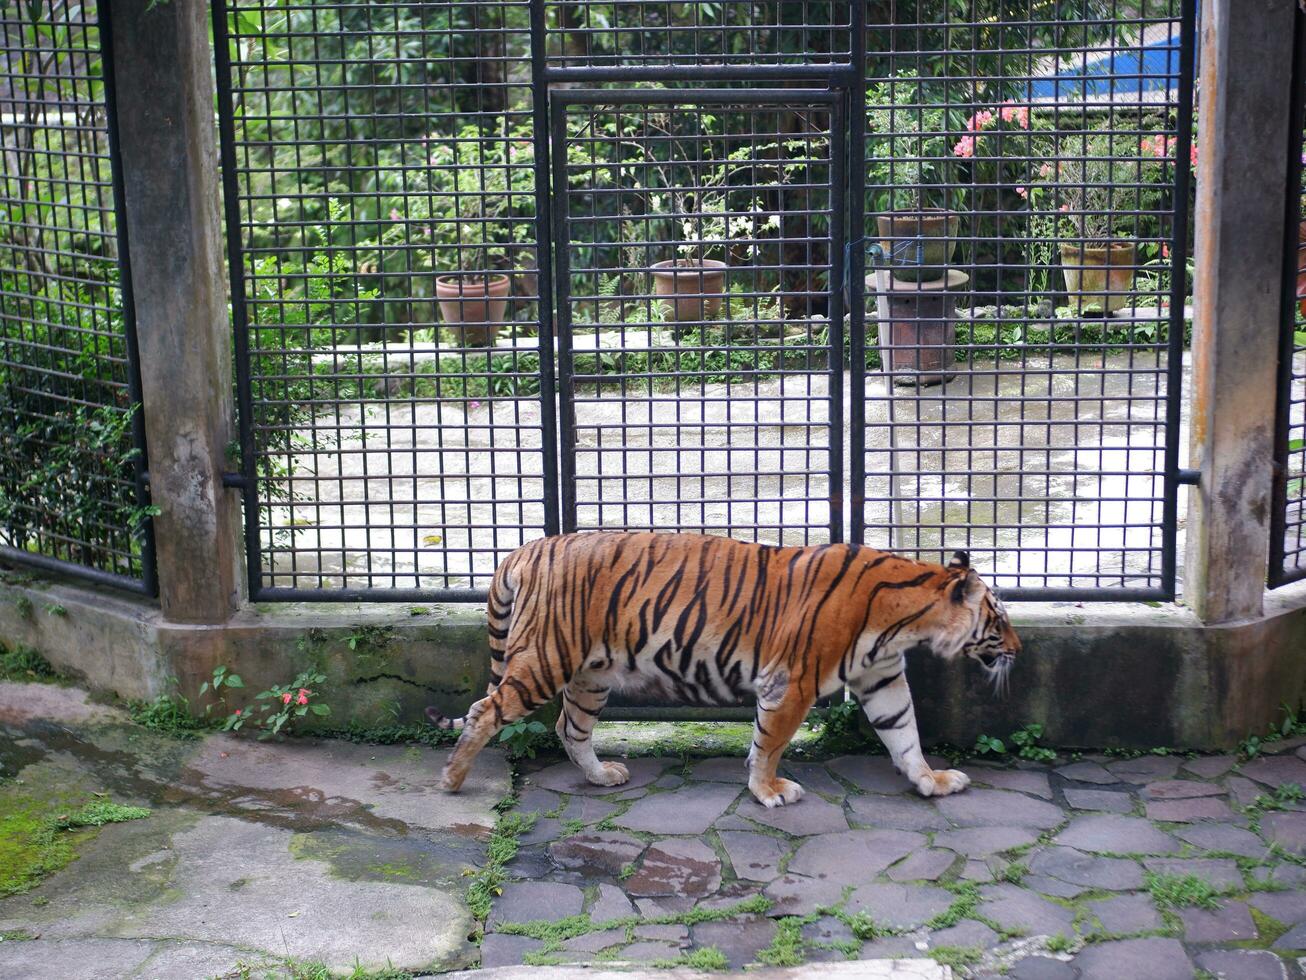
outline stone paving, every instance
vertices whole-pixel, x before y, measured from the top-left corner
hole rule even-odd
[[[77,859],[26,892],[0,899],[0,977],[169,977],[292,976],[287,964],[320,961],[337,971],[398,968],[420,975],[463,967],[495,980],[541,964],[543,976],[570,976],[572,967],[657,970],[679,963],[695,977],[706,967],[766,969],[762,976],[970,977],[1059,978],[1306,978],[1306,738],[1270,742],[1261,757],[1159,755],[1061,757],[1047,764],[962,761],[975,782],[965,793],[932,801],[917,798],[881,755],[791,760],[784,768],[808,790],[798,805],[766,811],[747,794],[742,758],[631,752],[631,782],[615,788],[589,786],[570,763],[547,757],[520,764],[515,783],[501,754],[483,753],[463,794],[450,797],[435,789],[444,752],[423,746],[377,746],[304,738],[265,743],[223,735],[180,742],[141,728],[76,689],[0,682],[0,816],[44,805],[55,815],[94,798],[150,808],[146,818],[69,835]],[[468,907],[469,882],[497,882],[486,841],[497,821],[501,838],[517,827],[517,843],[483,922]],[[637,745],[624,726],[606,725],[603,743]],[[499,816],[494,807],[512,793],[516,803]]]
[[[835,962],[858,958],[934,958],[965,977],[1064,978],[1302,978],[1306,943],[1306,807],[1306,738],[1271,743],[1261,757],[1159,755],[1062,757],[1049,764],[962,763],[975,782],[962,794],[930,801],[916,797],[883,756],[853,755],[785,767],[808,791],[797,805],[767,811],[748,795],[741,758],[632,758],[630,783],[614,789],[587,785],[568,761],[528,763],[519,779],[517,813],[529,823],[482,942],[481,965],[672,962],[713,946],[734,969],[758,963]]]
[[[0,863],[27,861],[36,844],[15,817],[50,821],[94,801],[149,808],[145,818],[61,835],[76,859],[29,890],[0,899],[0,977],[30,980],[87,980],[316,976],[302,966],[321,963],[335,974],[400,968],[420,973],[477,964],[476,921],[465,900],[468,878],[484,862],[484,840],[496,821],[494,807],[510,790],[510,771],[501,753],[483,753],[463,793],[451,798],[435,786],[446,752],[422,746],[358,745],[336,740],[291,739],[276,743],[219,735],[181,741],[131,724],[122,711],[90,702],[81,690],[46,685],[0,682]],[[0,883],[12,869],[0,866]]]

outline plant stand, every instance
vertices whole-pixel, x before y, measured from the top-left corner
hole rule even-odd
[[[866,278],[867,287],[875,291],[878,317],[878,341],[884,371],[896,386],[925,386],[943,383],[955,377],[955,321],[960,300],[969,294],[969,275],[951,268],[944,277],[933,281],[911,282],[898,279],[882,268]]]

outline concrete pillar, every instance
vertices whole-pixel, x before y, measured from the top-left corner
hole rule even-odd
[[[1201,7],[1201,52],[1198,174],[1197,178],[1192,407],[1190,465],[1200,471],[1200,484],[1190,492],[1184,588],[1187,602],[1206,623],[1258,618],[1263,612],[1271,502],[1272,461],[1288,153],[1294,0],[1203,0]]]
[[[222,486],[226,449],[234,437],[231,345],[220,219],[211,56],[208,39],[208,4],[201,0],[174,0],[156,5],[150,0],[113,0],[111,30],[117,116],[141,367],[142,393],[152,500],[162,510],[155,522],[161,608],[168,620],[185,623],[223,623],[242,601],[244,590],[237,495]]]

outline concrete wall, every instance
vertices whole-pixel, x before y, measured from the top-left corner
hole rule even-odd
[[[1031,721],[1043,724],[1049,745],[1226,749],[1279,720],[1282,704],[1299,705],[1306,690],[1306,583],[1275,595],[1262,619],[1208,627],[1183,608],[1018,604],[1012,611],[1026,649],[1012,673],[1009,698],[994,699],[976,665],[919,659],[909,667],[924,736],[969,746],[980,732],[1003,735]],[[178,691],[191,697],[219,663],[239,672],[253,690],[289,680],[309,663],[320,663],[329,677],[324,694],[333,711],[331,726],[354,720],[366,726],[421,722],[425,704],[456,715],[481,694],[489,677],[484,612],[472,606],[430,606],[414,615],[406,605],[284,605],[246,608],[222,626],[169,623],[150,603],[77,585],[10,578],[0,585],[0,641],[29,645],[89,686],[134,699]],[[376,643],[377,628],[389,627],[388,642]]]

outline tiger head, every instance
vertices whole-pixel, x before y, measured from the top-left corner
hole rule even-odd
[[[939,633],[952,642],[936,645],[940,651],[949,650],[951,655],[962,653],[980,663],[997,692],[1004,691],[1009,672],[1022,647],[1002,603],[970,565],[969,556],[966,551],[957,551],[947,566],[945,579],[941,586],[944,600],[936,604],[941,619],[934,624]]]

